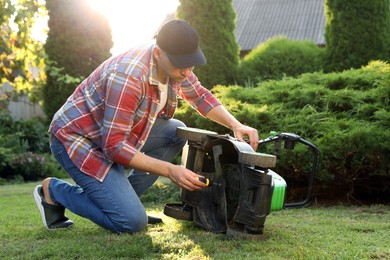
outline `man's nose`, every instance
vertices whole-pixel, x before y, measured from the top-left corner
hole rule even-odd
[[[180,74],[183,76],[188,77],[194,68],[195,67],[188,67],[190,68],[185,68],[180,70]]]

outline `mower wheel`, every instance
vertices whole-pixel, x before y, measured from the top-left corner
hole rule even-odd
[[[185,204],[177,203],[166,203],[164,209],[164,214],[173,218],[180,219],[178,220],[183,220],[192,221],[193,217],[192,211],[192,207],[189,206]]]

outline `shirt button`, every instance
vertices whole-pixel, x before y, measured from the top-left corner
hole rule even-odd
[[[145,141],[143,140],[141,140],[141,144],[144,145]]]

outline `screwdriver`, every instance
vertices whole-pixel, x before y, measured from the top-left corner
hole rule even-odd
[[[221,184],[214,182],[208,178],[207,178],[203,176],[198,176],[198,180],[204,183],[206,187],[214,185],[217,186],[221,186]]]

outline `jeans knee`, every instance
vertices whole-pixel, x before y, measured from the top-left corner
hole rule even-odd
[[[142,213],[144,214],[132,214],[126,218],[121,221],[113,222],[114,227],[114,231],[118,233],[136,233],[141,231],[145,229],[147,225],[147,217],[146,213]]]
[[[179,127],[186,127],[185,123],[179,120],[175,119],[173,120],[175,120],[176,128]]]

